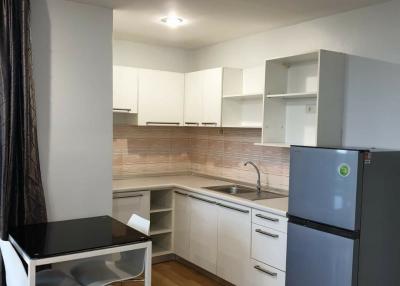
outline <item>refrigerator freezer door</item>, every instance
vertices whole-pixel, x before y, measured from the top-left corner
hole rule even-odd
[[[289,222],[288,229],[287,266],[286,271],[286,286],[356,286],[357,260],[352,259],[357,259],[358,241],[298,225]]]
[[[298,147],[292,147],[291,150],[289,212],[290,215],[324,224],[331,225],[340,228],[351,230],[359,230],[358,199],[358,190],[361,186],[358,184],[360,172],[362,167],[360,158],[362,153],[357,151],[316,148]]]

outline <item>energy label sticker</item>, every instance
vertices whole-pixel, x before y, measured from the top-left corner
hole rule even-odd
[[[337,171],[338,171],[338,174],[342,177],[348,177],[350,174],[351,170],[349,165],[344,163],[342,164],[340,164]]]

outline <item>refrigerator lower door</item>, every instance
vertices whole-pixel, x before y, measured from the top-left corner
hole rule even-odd
[[[357,286],[357,266],[358,240],[351,239],[325,232],[295,224],[289,222],[288,229],[287,266],[286,271],[286,286]]]

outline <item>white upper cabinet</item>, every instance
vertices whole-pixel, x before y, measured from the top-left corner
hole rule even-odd
[[[203,110],[202,106],[203,102],[204,84],[204,72],[200,71],[189,73],[185,73],[185,89],[184,112],[184,124],[188,126],[199,126],[203,118]]]
[[[210,69],[202,71],[204,78],[203,101],[202,109],[203,111],[203,115],[201,124],[204,126],[221,126],[221,108],[222,92],[223,68],[217,68],[215,69]]]
[[[117,112],[138,113],[138,69],[130,67],[124,66],[113,66],[113,111]]]
[[[215,68],[185,74],[185,102],[184,119],[185,125],[190,126],[217,127],[221,127],[222,111],[222,99],[224,95],[236,96],[241,94],[242,84],[241,76],[242,77],[241,69],[223,68]]]
[[[139,101],[138,124],[141,125],[168,125],[179,126],[183,124],[184,89],[184,74],[180,73],[145,69],[139,69]]]
[[[254,67],[250,68],[247,68],[243,69],[243,95],[262,95],[264,94],[265,84],[265,66],[263,65],[261,66]]]

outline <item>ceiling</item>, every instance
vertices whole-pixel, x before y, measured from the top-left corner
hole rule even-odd
[[[224,41],[268,30],[330,15],[387,1],[388,0],[77,0],[75,1],[90,3],[114,8],[114,32],[115,38],[172,46],[188,49],[194,49]],[[172,13],[186,20],[186,24],[176,29],[172,29],[160,23],[160,18]]]

